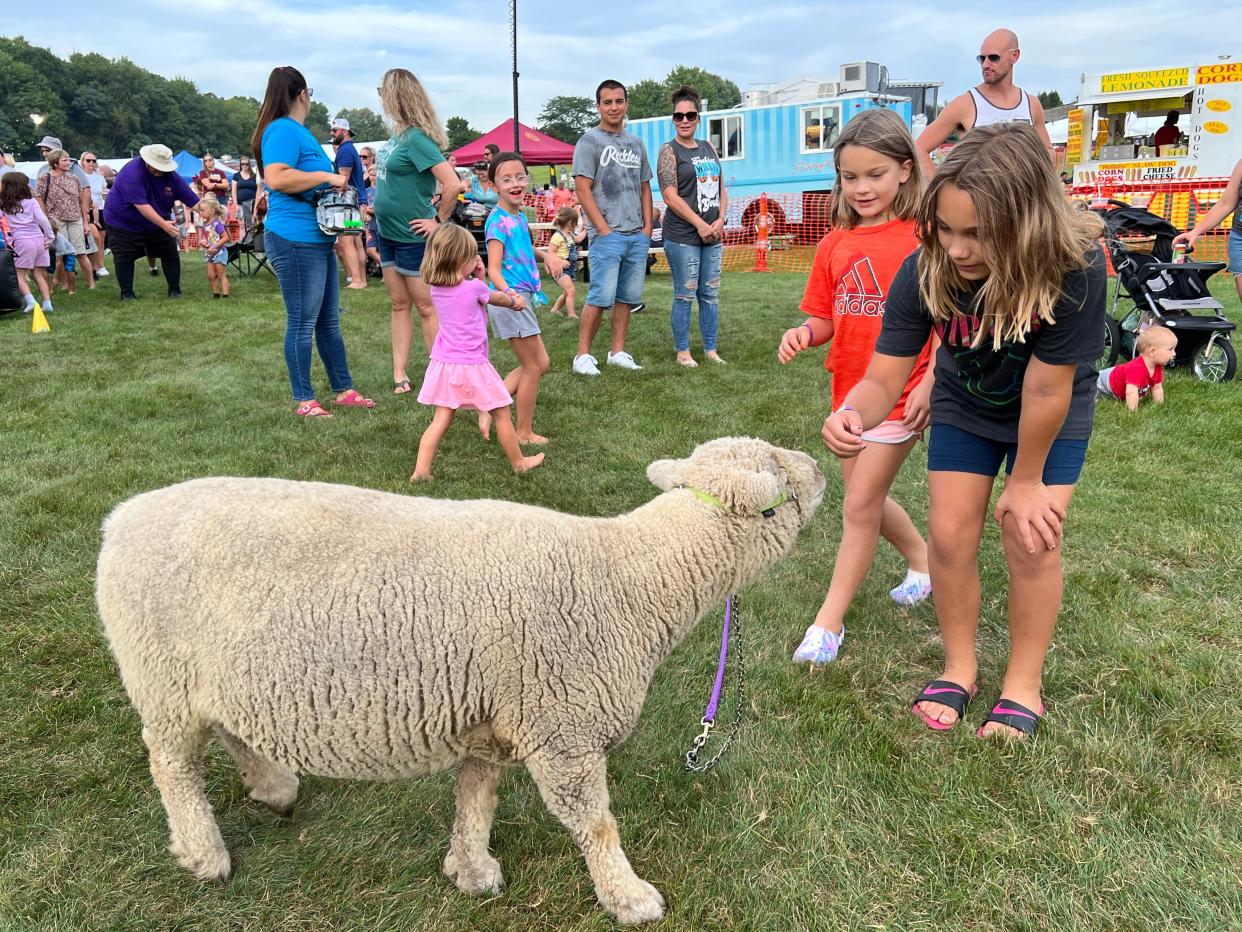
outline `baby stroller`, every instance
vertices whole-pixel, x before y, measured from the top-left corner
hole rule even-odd
[[[460,202],[455,206],[450,220],[468,230],[478,243],[480,257],[487,263],[487,247],[485,235],[486,221],[492,210],[492,206],[474,202]]]
[[[1106,318],[1106,347],[1098,366],[1114,366],[1119,358],[1133,359],[1138,332],[1150,325],[1166,326],[1177,335],[1176,355],[1170,366],[1190,365],[1199,380],[1219,383],[1234,378],[1237,358],[1228,335],[1236,329],[1234,323],[1221,314],[1223,305],[1212,296],[1206,284],[1210,277],[1225,268],[1225,262],[1172,262],[1172,240],[1179,232],[1172,224],[1145,210],[1112,200],[1109,207],[1098,211],[1106,226],[1105,242],[1116,276],[1111,308]],[[1150,255],[1127,246],[1140,238],[1152,243]],[[1133,306],[1118,308],[1123,288]]]

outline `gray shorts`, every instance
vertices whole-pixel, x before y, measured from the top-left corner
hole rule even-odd
[[[510,308],[488,305],[488,312],[493,334],[498,339],[510,339],[528,337],[540,334],[541,330],[532,307],[532,295],[526,292],[519,292],[525,303],[525,308],[516,311]]]

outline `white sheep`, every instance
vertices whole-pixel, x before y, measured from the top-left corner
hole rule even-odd
[[[200,756],[211,729],[220,736],[256,801],[287,813],[296,801],[299,773],[377,781],[416,776],[460,765],[455,823],[442,870],[466,894],[500,892],[505,880],[488,844],[502,766],[523,765],[583,851],[600,903],[624,924],[661,918],[662,895],[634,873],[621,847],[606,785],[605,755],[634,728],[655,668],[708,612],[786,555],[822,500],[825,482],[812,457],[748,438],[724,438],[700,445],[688,459],[652,462],[646,474],[664,493],[626,515],[589,519],[510,502],[430,500],[330,484],[247,478],[198,479],[137,496],[119,506],[106,521],[96,583],[99,611],[127,691],[141,718],[152,774],[167,813],[172,851],[183,866],[205,881],[227,879],[231,862],[203,787]]]

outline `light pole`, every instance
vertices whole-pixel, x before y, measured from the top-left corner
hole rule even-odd
[[[510,19],[511,41],[513,100],[513,151],[520,154],[519,127],[519,92],[518,88],[519,76],[517,61],[517,0],[510,0]]]

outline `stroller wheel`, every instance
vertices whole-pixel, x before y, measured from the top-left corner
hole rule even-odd
[[[1223,338],[1203,343],[1195,352],[1191,363],[1197,379],[1208,382],[1224,382],[1233,379],[1237,364],[1236,354],[1230,342]]]
[[[1122,340],[1121,330],[1116,320],[1105,314],[1105,335],[1103,351],[1096,364],[1096,369],[1102,369],[1115,365],[1120,355]]]

